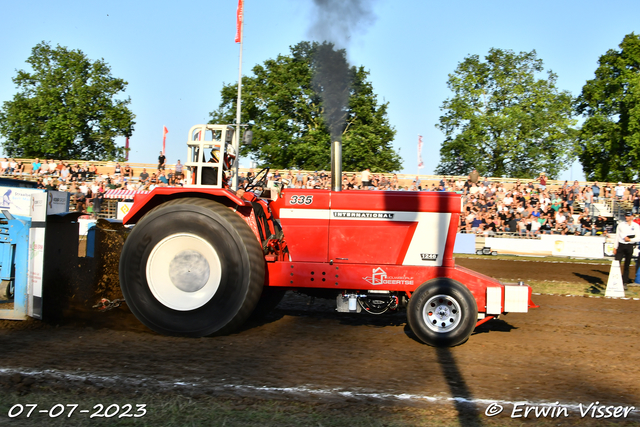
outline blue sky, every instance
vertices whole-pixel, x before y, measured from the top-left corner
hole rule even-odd
[[[626,34],[640,32],[640,4],[637,0],[603,1],[473,1],[363,0],[370,8],[375,20],[357,22],[346,46],[351,64],[365,66],[380,102],[389,102],[389,120],[397,132],[394,144],[404,159],[403,172],[417,173],[416,144],[419,133],[424,139],[422,174],[431,174],[438,163],[442,133],[435,128],[443,101],[451,95],[446,86],[447,76],[469,54],[485,55],[491,47],[521,51],[536,50],[545,67],[558,74],[558,87],[578,95],[586,80],[593,78],[599,56],[618,45]],[[113,75],[129,82],[125,96],[129,96],[136,121],[131,147],[130,162],[155,162],[162,145],[162,127],[167,125],[167,156],[170,164],[185,156],[187,132],[192,125],[208,121],[210,112],[218,107],[221,86],[238,80],[239,45],[234,43],[236,0],[223,0],[167,2],[105,0],[101,1],[0,0],[0,102],[11,100],[16,91],[12,81],[17,69],[24,69],[32,47],[43,40],[82,51],[92,60],[102,58],[111,66]],[[316,11],[311,0],[246,0],[243,74],[248,75],[253,66],[279,54],[288,54],[290,46],[311,38],[310,31]],[[562,179],[584,179],[579,163],[562,173]]]

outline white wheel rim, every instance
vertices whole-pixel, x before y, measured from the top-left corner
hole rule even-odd
[[[452,297],[448,295],[437,295],[430,298],[425,305],[423,309],[423,318],[428,328],[435,332],[442,333],[448,332],[456,328],[460,322],[462,315],[458,302]]]
[[[187,311],[196,309],[206,304],[217,291],[220,284],[221,274],[221,263],[216,251],[207,241],[195,235],[184,233],[169,236],[160,241],[154,248],[148,258],[146,268],[147,282],[152,293],[157,300],[167,307],[179,311]]]

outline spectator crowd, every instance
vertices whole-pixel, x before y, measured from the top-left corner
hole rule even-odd
[[[541,234],[559,234],[592,235],[607,234],[607,218],[594,214],[593,204],[604,198],[627,202],[633,209],[634,214],[640,214],[640,194],[635,185],[626,187],[619,183],[614,187],[609,183],[581,185],[576,181],[551,188],[547,184],[547,176],[543,173],[535,180],[526,182],[504,183],[482,178],[474,169],[467,178],[443,178],[438,182],[424,183],[418,175],[412,181],[399,179],[397,174],[376,174],[367,169],[360,173],[344,173],[342,179],[342,190],[362,189],[396,191],[446,191],[461,194],[464,208],[460,217],[459,232],[481,234],[488,236],[505,233],[528,237],[535,237]],[[87,162],[83,164],[60,161],[34,159],[28,172],[23,163],[12,159],[0,159],[0,175],[19,176],[29,175],[36,181],[39,188],[71,192],[76,210],[95,215],[100,211],[104,195],[110,188],[137,191],[149,191],[160,186],[181,186],[185,184],[185,169],[179,159],[173,169],[167,169],[166,158],[160,153],[157,167],[150,171],[145,168],[136,176],[132,167],[128,164],[116,163],[110,173],[99,173],[96,166]],[[269,184],[290,188],[329,189],[331,185],[330,172],[279,171],[275,170],[266,175]],[[256,178],[253,170],[238,174],[238,184],[241,189]]]

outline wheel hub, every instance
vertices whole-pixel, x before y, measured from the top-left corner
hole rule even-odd
[[[202,254],[193,250],[186,250],[177,254],[171,261],[169,265],[169,276],[173,284],[179,289],[185,292],[196,292],[203,288],[206,284],[210,275],[210,268],[208,262]]]
[[[425,305],[423,311],[423,315],[425,323],[430,329],[436,332],[443,333],[448,332],[456,328],[460,322],[461,318],[461,312],[460,307],[456,299],[449,295],[437,295],[430,298]]]
[[[168,308],[180,311],[194,310],[206,304],[215,294],[219,286],[221,278],[221,264],[217,252],[209,242],[194,234],[181,233],[168,236],[155,245],[148,258],[146,268],[146,274],[149,288],[156,299]]]

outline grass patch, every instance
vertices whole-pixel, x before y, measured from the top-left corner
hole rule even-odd
[[[599,296],[604,296],[606,291],[606,284],[589,284],[573,282],[539,281],[527,281],[526,284],[529,285],[534,293],[561,295]],[[626,297],[633,298],[640,298],[640,287],[629,287],[625,293]],[[498,279],[502,280],[508,283],[508,279]]]
[[[454,258],[459,259],[471,259],[494,260],[519,261],[546,262],[580,263],[601,264],[610,265],[612,260],[611,258],[603,259],[592,259],[578,258],[564,257],[542,256],[538,257],[532,256],[504,255],[497,254],[497,256],[466,254],[454,254]]]

